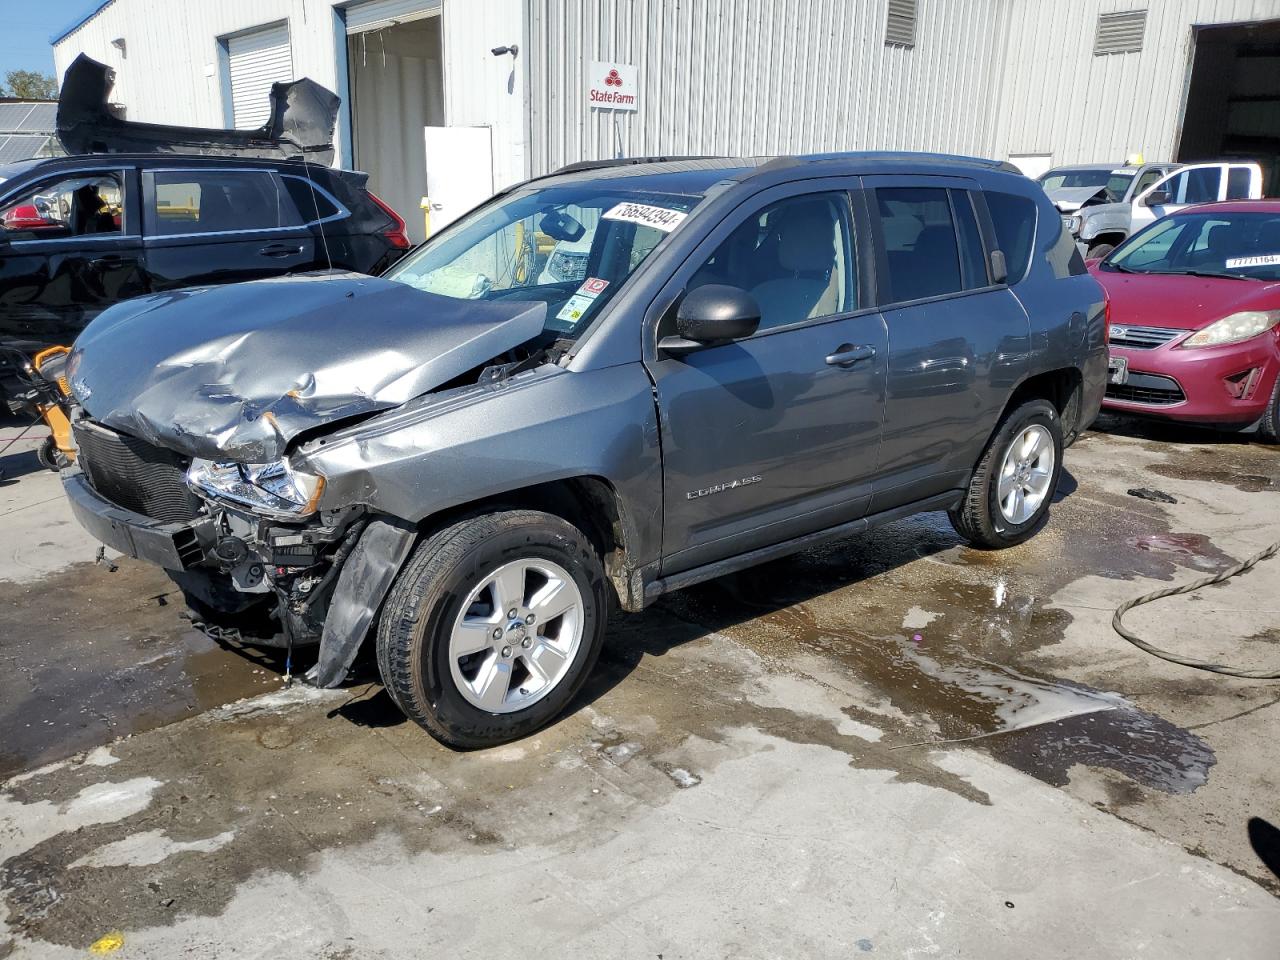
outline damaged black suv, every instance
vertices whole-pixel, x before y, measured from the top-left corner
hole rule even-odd
[[[923,510],[946,510],[960,534],[982,548],[1021,543],[1046,519],[1067,444],[1097,414],[1107,376],[1104,300],[1041,189],[1002,163],[935,155],[849,154],[764,160],[703,159],[585,164],[504,191],[376,278],[331,272],[163,293],[110,308],[79,337],[68,363],[80,456],[63,480],[76,515],[103,542],[169,569],[208,622],[256,613],[271,619],[274,642],[318,645],[311,683],[339,686],[368,636],[388,691],[404,712],[445,743],[464,748],[498,744],[533,731],[563,711],[595,663],[611,606],[637,612],[667,592]]]

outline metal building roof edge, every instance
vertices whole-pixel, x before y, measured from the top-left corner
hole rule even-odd
[[[51,45],[55,45],[65,39],[78,30],[110,5],[115,0],[101,0],[92,10],[79,18],[69,26],[51,36],[49,40]]]

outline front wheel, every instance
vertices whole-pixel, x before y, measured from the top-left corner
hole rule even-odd
[[[602,563],[593,545],[578,529],[559,517],[537,511],[511,510],[461,520],[433,534],[419,545],[392,587],[377,630],[377,653],[380,672],[390,695],[404,713],[449,747],[468,749],[500,745],[530,734],[558,716],[584,682],[600,651],[606,620],[606,588]]]
[[[1095,243],[1088,247],[1087,256],[1088,259],[1102,259],[1115,249],[1115,244],[1103,241]]]
[[[1046,400],[1032,400],[1011,411],[1003,420],[988,445],[974,471],[963,503],[949,513],[953,528],[974,546],[989,549],[1010,547],[1024,542],[1032,535],[1047,511],[1060,476],[1063,447],[1061,420],[1055,407]]]
[[[1261,420],[1258,427],[1258,435],[1263,441],[1274,444],[1280,443],[1280,374],[1277,378],[1268,407]]]

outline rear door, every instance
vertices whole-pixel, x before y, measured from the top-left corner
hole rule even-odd
[[[52,175],[12,190],[0,203],[0,224],[6,244],[0,248],[0,337],[49,342],[69,342],[92,318],[114,302],[145,292],[145,276],[141,266],[142,245],[140,234],[136,170],[105,165]]]
[[[1006,285],[992,279],[988,250],[995,247],[985,202],[976,182],[961,177],[866,177],[877,250],[877,292],[888,335],[887,393],[883,434],[870,511],[876,513],[962,487],[1030,355],[1030,336],[1028,316]]]
[[[1262,174],[1259,164],[1222,162],[1197,164],[1182,167],[1155,182],[1139,195],[1133,205],[1131,234],[1152,221],[1189,205],[1226,200],[1255,199],[1262,197]],[[1164,193],[1168,199],[1164,202],[1150,203]]]
[[[150,286],[157,291],[201,284],[234,282],[275,276],[316,266],[316,240],[279,174],[271,169],[211,168],[158,168],[142,172],[145,253]]]

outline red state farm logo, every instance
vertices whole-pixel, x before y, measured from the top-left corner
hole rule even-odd
[[[623,85],[623,81],[616,69],[611,69],[604,80],[605,85],[608,86],[620,87]]]

